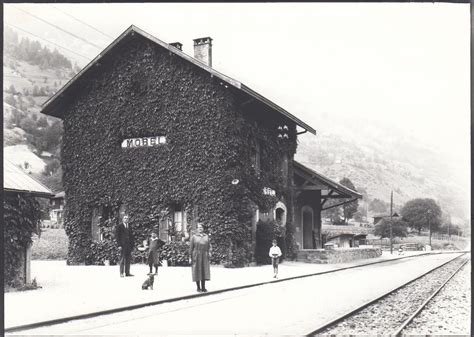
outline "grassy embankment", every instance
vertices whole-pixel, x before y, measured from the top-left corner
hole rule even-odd
[[[68,243],[68,239],[64,229],[43,228],[42,232],[40,237],[34,236],[34,242],[32,248],[32,259],[39,260],[65,260],[67,257]]]

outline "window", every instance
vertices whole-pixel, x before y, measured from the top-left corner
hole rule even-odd
[[[177,206],[174,211],[174,215],[173,220],[176,232],[183,232],[183,213],[181,209],[181,206]]]
[[[188,230],[186,220],[186,212],[185,212],[182,204],[175,204],[173,208],[171,229],[170,227],[169,231],[169,235],[175,237],[175,240],[181,240],[188,236]]]
[[[275,220],[280,226],[284,226],[286,225],[287,217],[287,209],[285,205],[282,201],[278,201],[274,209],[274,216]]]
[[[276,211],[276,217],[275,219],[278,224],[281,225],[283,224],[283,220],[284,210],[281,208],[277,208]]]

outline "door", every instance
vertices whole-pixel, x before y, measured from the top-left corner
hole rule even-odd
[[[310,207],[306,206],[305,205],[302,209],[302,213],[303,233],[303,249],[314,249],[313,244],[313,211]]]

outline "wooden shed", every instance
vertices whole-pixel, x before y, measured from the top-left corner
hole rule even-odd
[[[9,226],[18,226],[23,229],[15,219],[11,219],[6,216],[6,207],[14,207],[15,202],[21,198],[50,198],[55,195],[52,191],[16,166],[8,160],[4,160],[3,174],[4,178],[4,250],[9,249],[11,241],[15,238],[10,237],[11,231],[7,230]],[[20,284],[28,284],[31,280],[30,270],[31,250],[31,237],[25,241],[19,253],[19,259],[15,262],[19,264],[14,268],[16,275],[5,275],[5,279],[14,279],[20,282]],[[5,252],[5,264],[9,262],[7,252]],[[25,213],[24,217],[29,217]]]

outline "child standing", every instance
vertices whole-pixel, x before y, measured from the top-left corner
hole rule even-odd
[[[274,271],[274,278],[278,278],[278,266],[279,258],[282,254],[280,249],[277,245],[277,240],[275,239],[273,239],[272,243],[272,247],[270,248],[269,255],[272,259],[272,263]]]
[[[147,260],[150,270],[150,274],[154,273],[153,272],[152,268],[154,265],[155,269],[155,273],[153,274],[158,275],[159,257],[158,248],[159,250],[161,240],[158,239],[156,232],[152,232],[151,237],[149,241],[149,245],[148,260]]]

